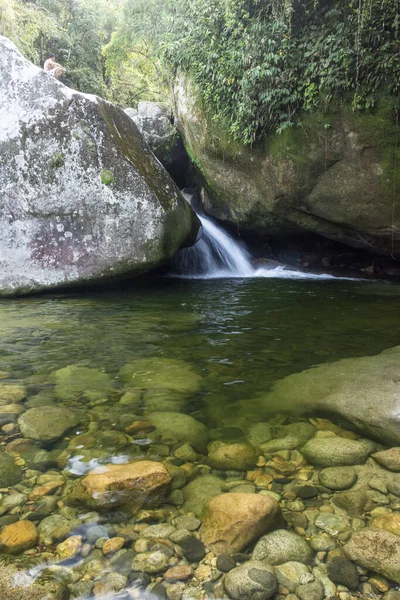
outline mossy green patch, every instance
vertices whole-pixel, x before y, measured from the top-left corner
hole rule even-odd
[[[55,169],[57,169],[63,166],[65,161],[63,153],[61,151],[57,151],[59,152],[54,153],[49,162],[50,162],[50,166]]]
[[[111,170],[107,169],[102,169],[100,176],[101,179],[101,183],[108,186],[114,184],[115,180],[114,176]]]

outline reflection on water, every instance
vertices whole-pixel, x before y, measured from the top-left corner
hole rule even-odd
[[[400,322],[398,316],[398,287],[390,285],[338,280],[311,281],[270,279],[187,281],[169,279],[144,289],[62,296],[40,297],[0,302],[0,385],[23,385],[26,391],[25,398],[16,408],[4,412],[0,394],[0,413],[4,443],[23,469],[23,477],[12,492],[20,496],[14,507],[0,512],[0,526],[19,520],[30,520],[40,527],[40,543],[29,551],[43,563],[54,564],[55,547],[69,535],[80,536],[80,557],[57,565],[67,565],[71,572],[83,562],[87,581],[95,580],[103,568],[96,540],[118,535],[118,531],[134,543],[147,516],[128,526],[126,514],[109,510],[106,517],[90,510],[86,513],[63,503],[66,488],[94,466],[112,462],[117,464],[144,457],[176,464],[201,463],[199,457],[205,452],[201,436],[188,447],[183,430],[175,436],[184,445],[168,444],[169,432],[155,422],[159,411],[188,414],[209,428],[211,440],[240,441],[246,426],[259,421],[258,406],[252,406],[252,399],[269,390],[274,381],[318,364],[343,358],[370,355],[400,343]],[[46,432],[46,438],[39,439],[35,432],[43,430],[44,413],[51,407],[65,407],[79,417],[62,437]],[[98,589],[97,598],[150,598],[130,580],[130,595]],[[16,424],[23,409],[39,409],[41,423],[25,423],[24,441]],[[126,573],[126,561],[134,558],[134,551],[107,566],[110,571]],[[85,596],[83,584],[70,575],[67,583],[76,596]],[[52,483],[51,492],[36,492],[31,491]],[[94,553],[89,566],[82,557],[86,551]],[[94,536],[90,532],[93,523],[102,530]],[[59,520],[42,525],[42,521],[56,515]],[[58,535],[59,528],[65,525],[66,531]]]

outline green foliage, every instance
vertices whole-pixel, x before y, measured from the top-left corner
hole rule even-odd
[[[398,39],[399,19],[399,0],[257,0],[153,0],[144,4],[141,0],[125,0],[123,21],[115,35],[127,45],[143,40],[152,45],[154,53],[173,70],[182,69],[188,72],[197,85],[206,108],[231,135],[247,145],[265,132],[282,131],[296,122],[300,110],[324,109],[334,101],[352,100],[355,110],[367,109],[375,105],[380,90],[384,88],[394,95],[399,95],[400,48]]]
[[[11,38],[24,55],[37,64],[42,66],[49,53],[55,53],[57,62],[66,67],[66,75],[62,78],[65,83],[84,92],[101,94],[105,95],[107,92],[103,69],[102,47],[109,41],[114,25],[116,0],[44,0],[32,0],[28,2],[21,0],[0,0],[0,33]]]

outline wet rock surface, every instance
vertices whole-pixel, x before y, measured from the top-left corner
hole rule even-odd
[[[0,272],[0,295],[15,295],[73,285],[104,282],[139,275],[164,263],[185,243],[191,243],[198,229],[197,218],[167,173],[150,150],[133,122],[122,110],[100,98],[71,90],[24,58],[10,41],[1,36],[0,45],[0,84],[3,111],[0,120],[0,149],[3,159],[0,168],[0,245],[2,257],[2,268]]]

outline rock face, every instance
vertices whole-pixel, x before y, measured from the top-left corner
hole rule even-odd
[[[111,464],[98,467],[91,471],[70,489],[65,499],[66,503],[70,505],[82,505],[99,509],[119,506],[129,503],[133,509],[138,509],[146,503],[151,504],[156,500],[162,498],[171,479],[167,471],[161,463],[150,461],[138,461],[138,462],[116,465]]]
[[[398,380],[398,367],[400,356],[400,345],[376,355],[367,357],[346,359],[335,362],[321,365],[289,376],[275,383],[271,391],[259,399],[260,411],[273,412],[277,406],[284,412],[297,413],[330,413],[347,421],[363,434],[389,445],[400,445],[399,413],[400,409],[400,384]]]
[[[400,251],[400,214],[392,224],[392,203],[400,201],[400,189],[395,200],[390,183],[394,181],[395,173],[390,157],[395,155],[395,111],[385,105],[373,114],[354,114],[349,106],[332,115],[303,114],[301,127],[293,127],[280,134],[271,135],[250,148],[246,148],[228,138],[201,108],[198,92],[188,78],[181,74],[176,81],[174,93],[177,124],[184,137],[189,152],[204,175],[211,195],[205,201],[206,212],[241,229],[260,233],[267,236],[311,232],[356,248],[362,248],[382,254],[390,254],[392,249],[392,225],[394,233],[394,250],[397,255]],[[398,165],[397,179],[400,174]]]
[[[90,283],[137,275],[163,263],[197,231],[197,219],[177,188],[150,150],[132,121],[122,110],[99,98],[78,93],[68,88],[22,57],[10,40],[0,37],[0,93],[2,100],[0,115],[0,233],[0,294],[8,295],[38,291],[66,285]]]
[[[344,549],[349,558],[361,566],[379,573],[400,584],[400,536],[382,530],[362,529],[354,534]]]
[[[252,542],[281,523],[281,515],[278,503],[271,497],[258,494],[244,493],[231,493],[215,496],[209,500],[205,512],[202,529],[202,538],[205,543],[214,553],[219,554],[223,553],[232,554],[243,550]]]
[[[172,110],[170,106],[166,104],[143,101],[138,103],[137,110],[130,108],[125,109],[125,113],[132,119],[139,129],[155,155],[166,169],[176,180],[176,176],[186,168],[188,168],[188,157],[184,148],[181,136],[176,128],[172,123]]]

